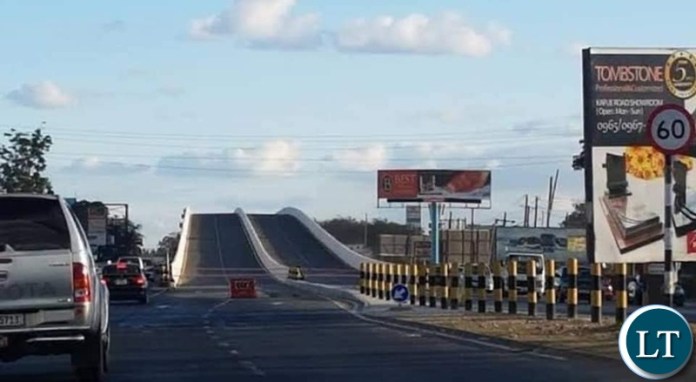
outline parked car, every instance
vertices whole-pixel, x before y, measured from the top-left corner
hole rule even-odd
[[[581,301],[591,302],[591,293],[592,280],[591,269],[588,267],[579,267],[578,270],[577,282],[578,286],[578,302]],[[557,300],[562,303],[566,302],[568,295],[569,280],[567,267],[563,267],[560,274],[557,292]],[[610,301],[614,298],[614,289],[610,278],[605,276],[601,280],[603,300]]]
[[[639,277],[634,276],[627,279],[627,287],[628,303],[632,305],[642,305],[643,295],[646,289],[646,286],[643,279]],[[678,307],[684,307],[686,296],[684,289],[680,284],[676,284],[673,299],[674,305]]]
[[[138,265],[130,264],[123,262],[117,262],[116,264],[108,265],[103,268],[102,274],[102,278],[109,289],[112,301],[119,300],[134,300],[138,301],[142,304],[148,304],[148,281],[142,269]]]
[[[0,362],[12,362],[28,356],[38,356],[68,354],[79,381],[102,381],[108,369],[110,341],[109,312],[109,290],[100,281],[87,237],[74,213],[61,197],[50,195],[22,194],[0,194]],[[12,295],[2,291],[16,291]]]
[[[485,281],[485,287],[487,292],[492,292],[494,288],[494,282],[492,272],[489,266],[487,264],[484,270]],[[472,287],[478,290],[479,284],[479,268],[478,264],[473,264],[472,269]],[[465,281],[464,268],[463,266],[459,268],[460,274],[460,285],[465,286]]]

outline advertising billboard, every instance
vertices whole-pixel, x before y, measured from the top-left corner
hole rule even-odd
[[[406,224],[410,227],[417,229],[421,228],[421,205],[416,205],[414,206],[406,206]]]
[[[665,190],[663,168],[666,157],[651,146],[646,131],[647,120],[651,112],[662,105],[675,104],[686,108],[692,115],[696,109],[696,49],[600,49],[590,48],[583,51],[584,103],[584,142],[588,147],[585,152],[586,170],[586,200],[591,207],[591,229],[595,262],[615,263],[619,262],[640,263],[664,261],[663,235]],[[695,150],[692,146],[686,155],[674,155],[673,180],[673,220],[674,232],[672,237],[674,262],[696,261],[696,255],[688,253],[687,242],[692,241],[696,227],[696,174],[693,170]]]
[[[556,227],[550,228],[520,227],[495,227],[495,254],[497,259],[502,260],[506,258],[509,253],[528,253],[543,254],[546,259],[552,259],[558,261],[557,268],[565,265],[566,260],[570,258],[576,258],[579,262],[584,263],[588,261],[585,243],[585,229],[560,228]]]
[[[89,242],[91,246],[103,246],[107,244],[107,223],[108,209],[102,205],[91,205],[88,209],[88,223],[87,234]]]
[[[433,201],[470,203],[479,204],[485,201],[491,202],[491,172],[486,170],[379,170],[378,175],[378,199],[385,199],[392,202],[429,202]]]

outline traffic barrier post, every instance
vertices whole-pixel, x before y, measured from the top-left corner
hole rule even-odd
[[[428,283],[428,287],[429,307],[433,308],[436,307],[438,288],[439,290],[439,284],[437,278],[439,271],[436,264],[431,264],[429,267]]]
[[[601,281],[602,275],[602,269],[600,263],[593,263],[591,266],[591,276],[592,280],[591,287],[591,321],[594,323],[601,323],[602,319],[602,285]]]
[[[376,272],[377,264],[373,263],[369,263],[368,265],[369,277],[368,284],[369,282],[369,291],[368,293],[371,297],[375,298],[377,293],[376,288],[376,281],[377,277]]]
[[[410,304],[415,306],[418,293],[417,274],[418,264],[411,264],[406,266],[407,271],[408,275],[408,282],[410,293]]]
[[[399,264],[399,271],[398,271],[400,275],[400,283],[404,285],[407,285],[408,281],[408,271],[409,265],[407,264]]]
[[[471,311],[473,308],[473,285],[472,274],[473,268],[471,263],[466,263],[464,266],[465,283],[464,296],[464,303],[466,311]]]
[[[478,281],[477,285],[478,293],[478,313],[485,313],[487,308],[487,298],[486,277],[485,272],[486,264],[482,262],[478,264]]]
[[[381,263],[377,265],[378,271],[378,297],[379,299],[383,299],[385,298],[384,294],[385,274],[385,264]]]
[[[517,314],[517,302],[518,298],[517,285],[517,260],[510,260],[508,263],[508,287],[507,285],[508,293],[508,314]]]
[[[419,306],[425,306],[426,304],[427,282],[427,278],[428,266],[427,262],[418,266],[418,293]]]
[[[448,309],[449,303],[449,286],[450,282],[449,277],[449,263],[442,263],[437,267],[440,271],[440,275],[438,277],[440,296],[440,304],[442,309]]]
[[[390,302],[391,298],[391,290],[393,286],[393,282],[392,282],[394,274],[394,264],[390,263],[389,262],[386,266],[385,277],[384,290],[385,300]]]
[[[568,317],[573,319],[577,318],[578,292],[578,260],[573,258],[567,260],[568,281],[566,301],[567,303],[567,313]]]
[[[555,320],[556,306],[555,273],[555,261],[552,259],[547,260],[546,271],[545,289],[546,297],[546,316],[548,320]]]
[[[626,320],[628,304],[627,283],[627,263],[620,263],[615,265],[615,281],[614,285],[616,297],[616,316],[615,314],[616,323],[622,323]]]
[[[366,292],[365,282],[366,270],[366,264],[362,262],[360,264],[359,288],[360,294],[365,294]]]
[[[450,308],[454,310],[458,309],[459,305],[459,284],[460,279],[459,268],[459,263],[451,263],[449,270],[449,280],[450,278],[449,286]]]
[[[527,263],[527,287],[528,309],[528,316],[536,316],[537,312],[537,301],[536,278],[536,260],[529,260]]]
[[[503,309],[503,284],[501,274],[501,263],[498,261],[493,261],[493,269],[494,295],[494,311],[497,313],[502,313]]]

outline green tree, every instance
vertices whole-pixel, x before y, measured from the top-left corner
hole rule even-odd
[[[566,216],[566,218],[560,223],[561,227],[568,228],[586,228],[587,222],[588,224],[586,213],[586,205],[583,201],[583,203],[576,203],[574,206],[574,211]]]
[[[179,239],[179,233],[173,232],[165,236],[159,241],[157,249],[157,256],[165,257],[168,252],[171,260],[173,257],[177,250]]]
[[[52,194],[53,190],[50,180],[42,174],[47,168],[45,154],[49,151],[52,144],[52,138],[48,135],[44,135],[40,128],[30,133],[20,132],[12,129],[3,134],[9,143],[0,145],[0,187],[7,192],[25,192],[47,194]]]

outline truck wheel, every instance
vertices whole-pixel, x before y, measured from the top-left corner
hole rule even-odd
[[[109,346],[108,341],[100,334],[87,337],[85,342],[83,348],[72,354],[72,362],[77,379],[81,382],[101,382],[105,381],[106,373],[108,366],[108,356]],[[108,337],[108,334],[104,337]]]

